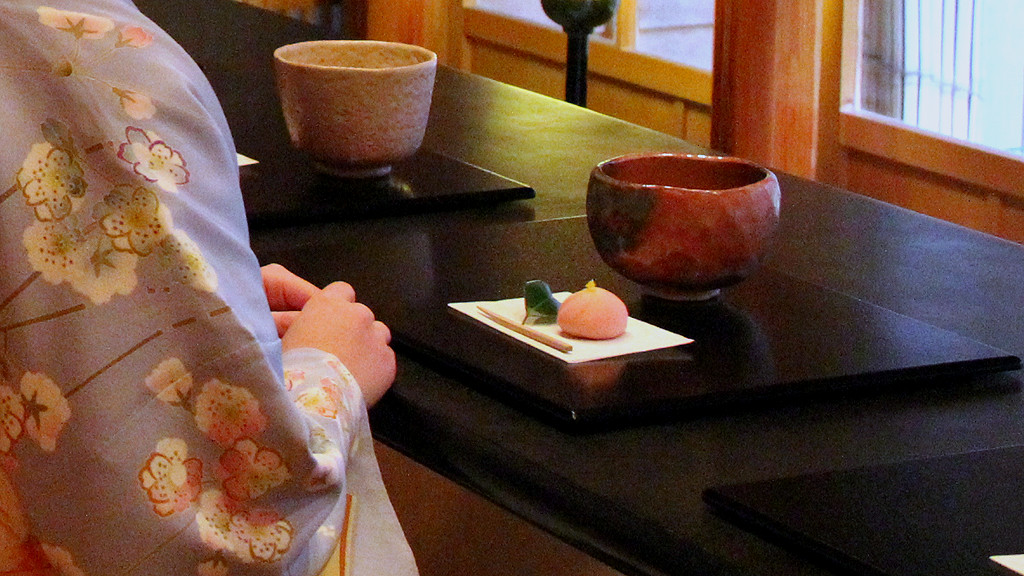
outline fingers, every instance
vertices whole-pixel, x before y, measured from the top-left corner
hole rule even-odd
[[[325,317],[343,315],[347,324],[370,325],[375,319],[373,312],[365,305],[356,301],[354,289],[348,284],[341,282],[336,282],[329,285],[308,300],[302,311],[308,315]]]
[[[390,330],[384,323],[379,321],[375,321],[374,327],[380,335],[381,340],[387,344],[391,343],[392,336]]]
[[[312,296],[320,292],[318,287],[291,272],[279,264],[271,264],[261,268],[261,272],[264,288],[271,310],[276,311],[295,311],[300,310]]]
[[[368,405],[373,405],[389,388],[396,375],[396,360],[394,351],[390,348],[391,336],[390,329],[376,318],[371,309],[356,300],[353,288],[344,282],[335,282],[310,297],[299,314],[279,314],[279,328],[285,321],[289,324],[282,337],[283,350],[306,347],[316,348],[333,354],[339,358],[353,374],[362,391]]]
[[[272,314],[277,331],[279,337],[283,337],[300,313],[299,311],[273,311]]]
[[[356,302],[356,295],[353,287],[347,283],[338,281],[331,283],[323,290],[325,293],[348,302]]]

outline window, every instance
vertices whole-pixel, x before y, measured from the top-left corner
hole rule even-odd
[[[1024,156],[1021,152],[1024,129],[1024,49],[1020,32],[1024,27],[1024,4],[1019,0],[843,0],[842,77],[839,143],[846,151],[867,154],[847,157],[861,159],[875,158],[907,167],[922,187],[924,180],[936,176],[967,184],[975,201],[1012,203],[1016,207],[1024,196]],[[899,192],[910,196],[912,187]]]
[[[714,0],[619,0],[616,15],[589,37],[587,106],[597,111],[706,146],[710,143],[711,122]],[[449,43],[457,53],[458,65],[465,70],[554,97],[563,98],[566,92],[568,45],[564,31],[544,13],[540,0],[459,0],[462,5],[460,26]]]
[[[558,26],[545,15],[539,0],[476,0],[473,4],[476,8],[490,12],[507,16],[553,28]]]
[[[703,70],[711,71],[713,58],[714,0],[638,0],[636,4],[636,20],[637,30],[634,48],[637,52],[654,56]]]
[[[856,101],[861,109],[881,114],[918,128],[1014,155],[1024,156],[1024,42],[1021,37],[1024,26],[1024,2],[1000,0],[863,0],[861,16],[862,20],[861,76]]]
[[[713,52],[714,0],[637,0],[620,2],[618,22],[607,25],[595,31],[597,35],[617,44],[622,48],[702,70],[711,71]],[[539,0],[476,0],[472,3],[475,8],[552,28],[559,28],[544,13]],[[620,23],[632,28],[625,31],[618,27]]]

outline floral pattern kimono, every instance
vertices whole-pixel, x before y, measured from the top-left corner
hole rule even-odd
[[[362,574],[415,574],[415,566],[380,481],[361,396],[346,368],[332,355],[308,348],[283,355],[262,287],[258,263],[249,248],[233,143],[215,96],[191,59],[127,0],[5,0],[0,3],[0,91],[3,106],[0,157],[0,569],[10,573],[102,576],[287,574],[302,576],[318,574],[341,540],[347,569]]]

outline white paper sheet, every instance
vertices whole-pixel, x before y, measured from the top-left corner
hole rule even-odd
[[[239,167],[258,163],[258,161],[252,158],[246,156],[239,153],[236,153],[238,165]]]
[[[1024,575],[1024,554],[1018,554],[1014,555],[1005,555],[991,556],[990,560],[1002,566],[1011,572]]]

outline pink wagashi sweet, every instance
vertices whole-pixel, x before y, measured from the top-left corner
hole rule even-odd
[[[558,326],[568,335],[587,339],[602,340],[616,338],[625,332],[629,314],[626,306],[622,300],[613,293],[603,288],[597,287],[594,281],[589,281],[585,288],[566,297],[559,308],[557,318]]]

